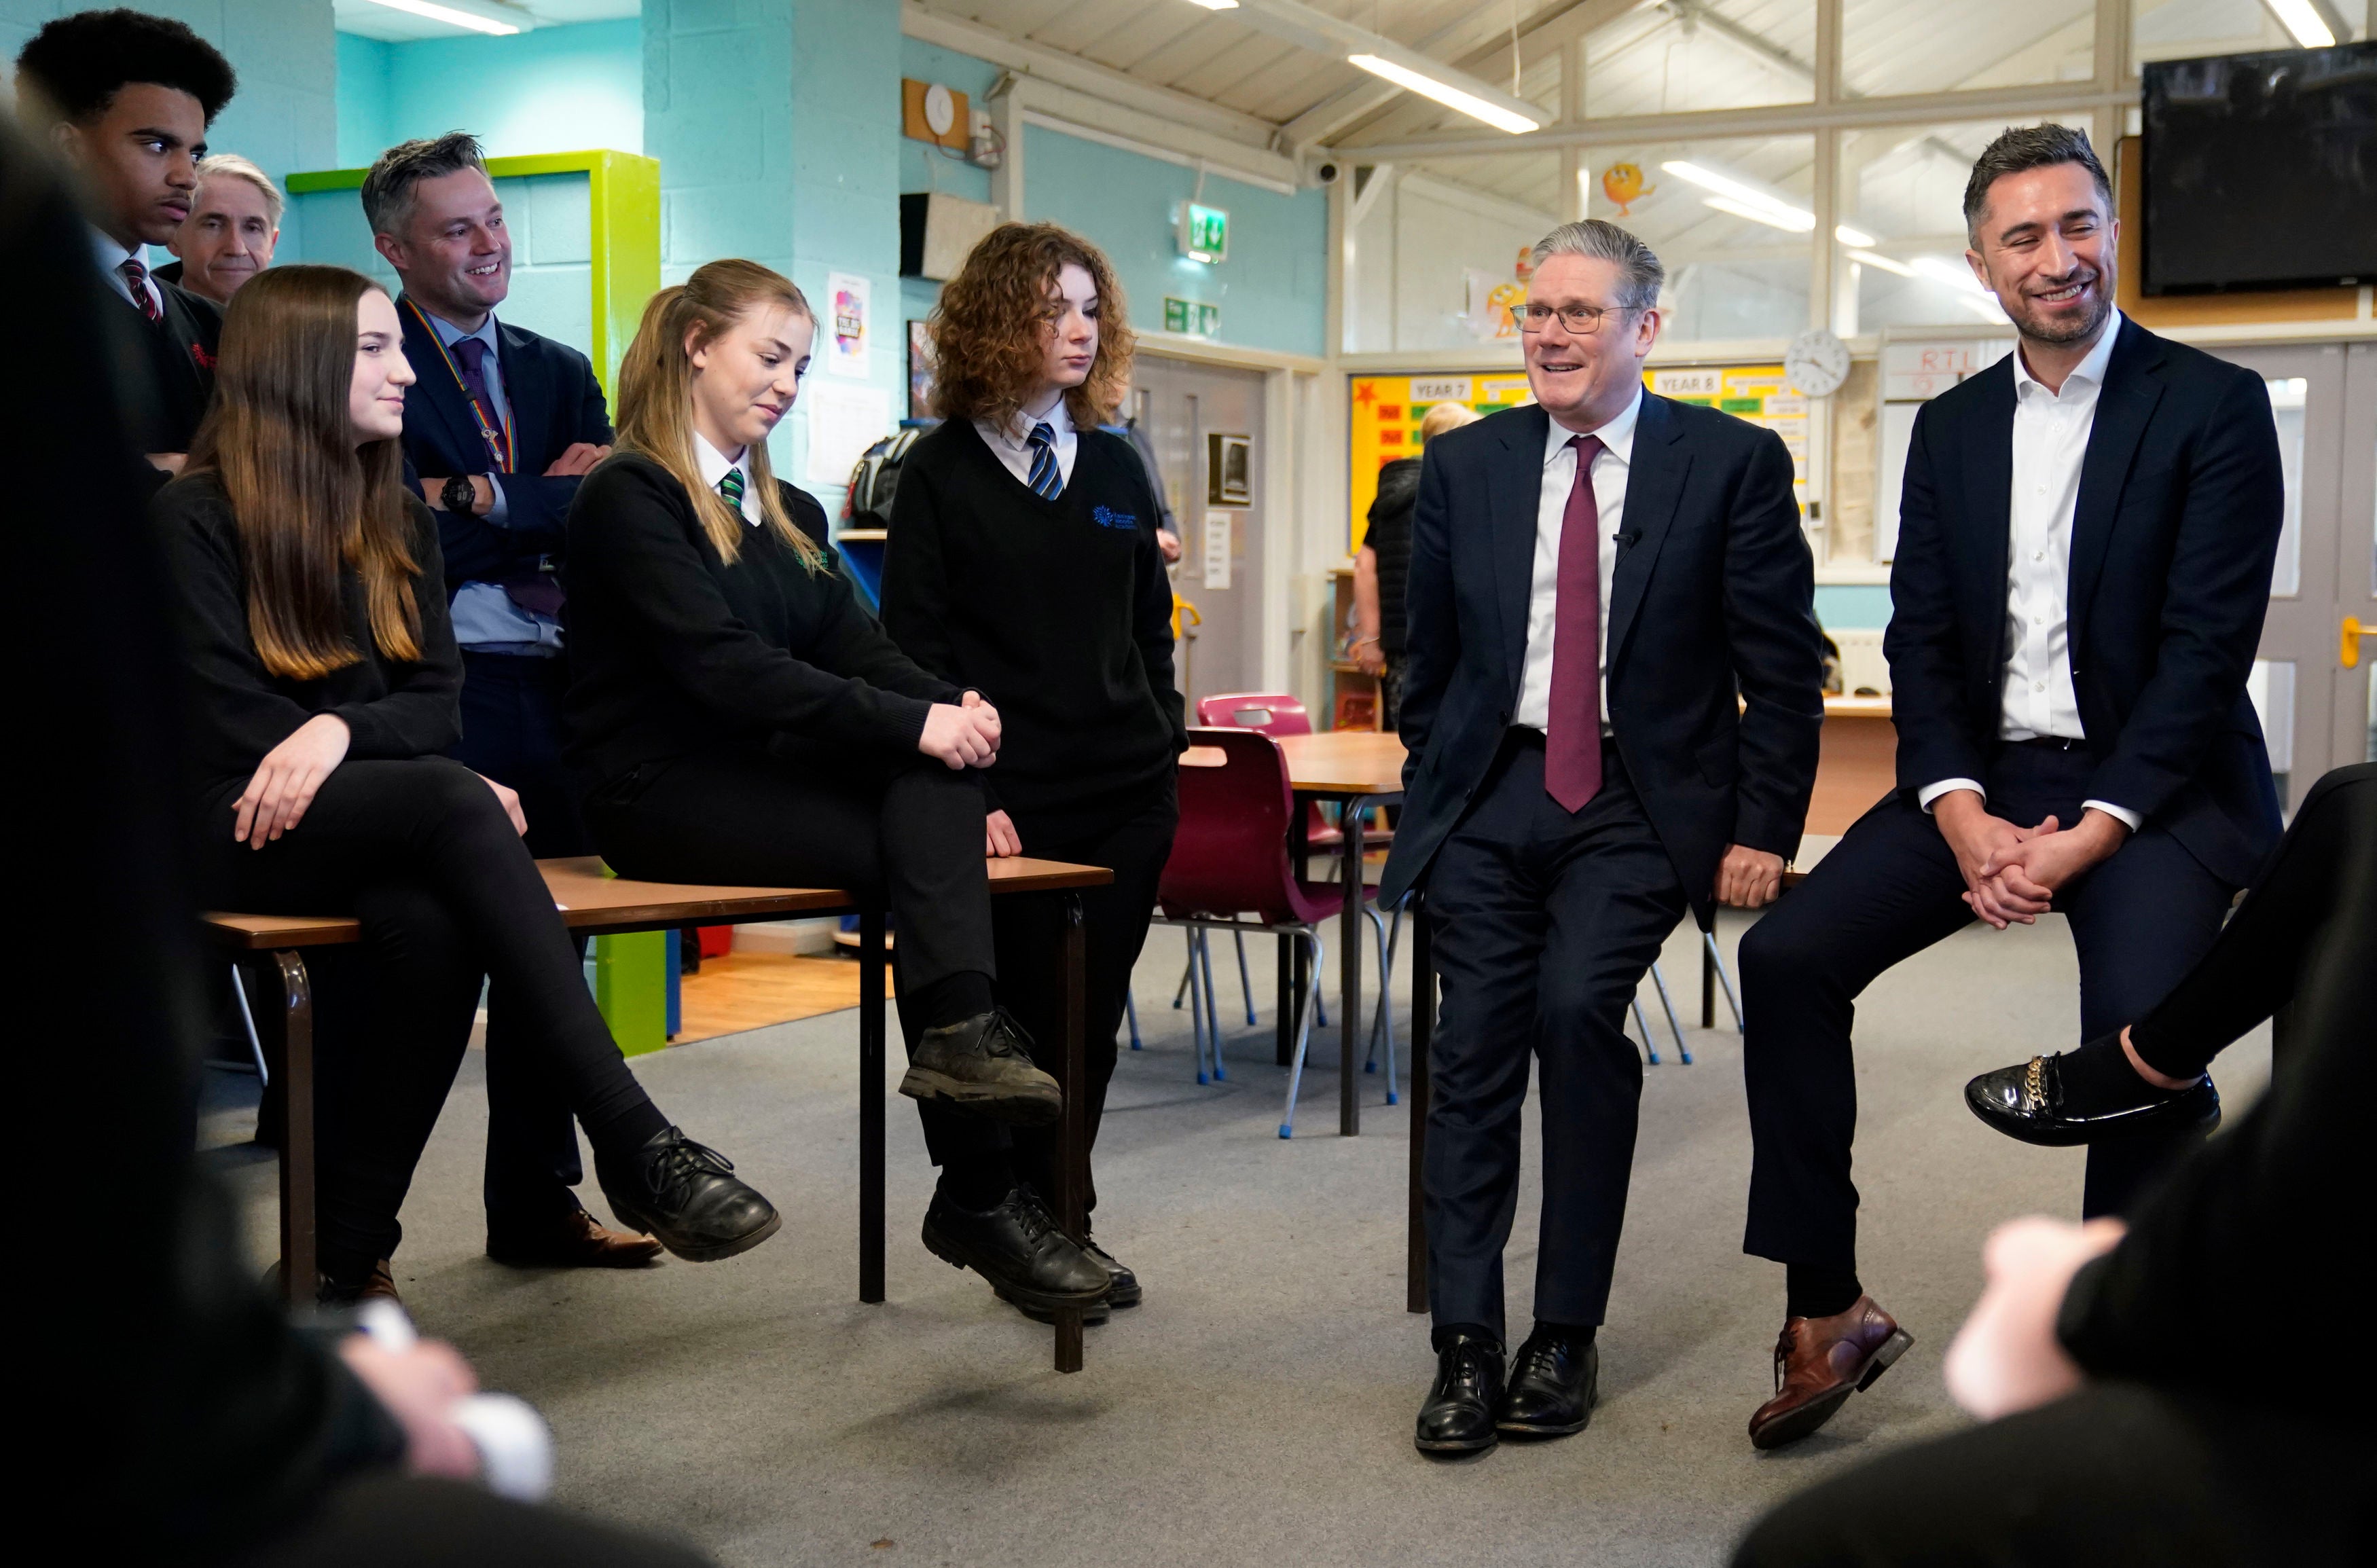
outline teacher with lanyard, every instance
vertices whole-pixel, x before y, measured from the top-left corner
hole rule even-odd
[[[568,680],[560,617],[565,594],[559,569],[567,513],[582,474],[610,451],[613,434],[603,392],[584,354],[494,317],[509,289],[512,240],[477,140],[460,131],[390,147],[367,174],[360,196],[377,248],[404,285],[399,306],[405,353],[420,375],[405,410],[403,443],[410,476],[436,515],[451,596],[451,618],[463,662],[462,738],[448,754],[520,795],[532,854],[541,858],[593,853],[559,753],[559,709]],[[576,1135],[562,1103],[506,1046],[508,1010],[500,988],[489,995],[489,1134],[484,1191],[489,1254],[502,1262],[536,1266],[636,1266],[658,1256],[657,1243],[602,1227],[568,1191],[582,1179]]]

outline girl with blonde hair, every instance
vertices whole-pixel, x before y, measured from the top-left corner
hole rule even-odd
[[[898,999],[912,1061],[901,1090],[925,1103],[929,1146],[967,1117],[1046,1126],[1062,1106],[1056,1081],[1032,1064],[1030,1039],[997,1002],[978,772],[1000,754],[1001,715],[975,691],[927,673],[897,648],[856,599],[826,538],[826,517],[816,498],[773,477],[766,440],[795,401],[817,332],[814,312],[791,281],[749,260],[717,260],[653,296],[621,366],[615,452],[584,479],[570,515],[572,688],[567,706],[570,759],[586,792],[586,820],[605,859],[623,875],[670,881],[852,888],[887,903],[897,928]],[[1025,1191],[977,1210],[927,1216],[924,1240],[938,1254],[1047,1310],[1091,1301],[1106,1280]]]

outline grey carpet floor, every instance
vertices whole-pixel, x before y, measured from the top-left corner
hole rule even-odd
[[[923,1251],[915,1233],[932,1182],[914,1116],[890,1103],[889,1302],[857,1304],[854,1012],[676,1047],[636,1063],[664,1111],[729,1155],[785,1215],[781,1234],[741,1260],[627,1273],[511,1271],[484,1259],[478,1191],[485,1114],[480,1056],[470,1057],[406,1204],[398,1281],[423,1330],[460,1345],[488,1385],[530,1397],[555,1428],[560,1504],[694,1541],[726,1564],[1165,1565],[1714,1563],[1770,1502],[1846,1465],[1961,1424],[1940,1382],[1941,1356],[1979,1287],[1978,1244],[1996,1221],[2028,1211],[2076,1215],[2082,1156],[2018,1146],[1982,1129],[1958,1101],[1969,1074],[2075,1037],[2077,967],[2060,919],[2027,930],[1968,930],[1881,979],[1859,1010],[1862,1277],[1916,1337],[1915,1350],[1814,1439],[1772,1455],[1750,1448],[1744,1422],[1770,1389],[1769,1353],[1782,1317],[1781,1270],[1738,1251],[1750,1155],[1736,1034],[1690,1030],[1697,1064],[1647,1068],[1631,1204],[1603,1345],[1602,1406],[1585,1434],[1447,1465],[1415,1454],[1410,1422],[1431,1370],[1425,1321],[1403,1311],[1406,1114],[1368,1076],[1361,1138],[1336,1136],[1334,1046],[1316,1051],[1293,1142],[1276,1136],[1285,1074],[1272,1062],[1266,952],[1255,954],[1262,1026],[1230,1028],[1230,1081],[1196,1085],[1185,1013],[1169,1008],[1182,940],[1159,928],[1136,979],[1146,1049],[1122,1057],[1099,1150],[1099,1235],[1146,1280],[1146,1304],[1091,1331],[1084,1373],[1052,1372],[1048,1335]],[[243,1191],[260,1267],[275,1227],[270,1165],[251,1147],[253,1081],[213,1074],[204,1125],[209,1157]],[[1535,1248],[1535,1129],[1507,1279],[1514,1335],[1524,1331]],[[2267,1032],[2230,1051],[2219,1073],[2234,1115],[2267,1075]],[[1665,971],[1696,1002],[1698,964],[1689,927],[1667,944]]]

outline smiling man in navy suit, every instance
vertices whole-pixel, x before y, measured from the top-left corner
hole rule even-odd
[[[1626,230],[1593,220],[1561,226],[1539,244],[1521,323],[1533,403],[1443,434],[1427,444],[1414,515],[1407,589],[1406,802],[1380,892],[1383,904],[1426,878],[1434,963],[1445,990],[1433,1044],[1424,1178],[1437,1372],[1415,1434],[1424,1453],[1475,1452],[1507,1432],[1564,1436],[1586,1426],[1597,1390],[1597,1347],[1624,1211],[1642,1078],[1622,1016],[1648,967],[1689,905],[1706,921],[1717,902],[1754,906],[1769,902],[1799,840],[1818,757],[1822,649],[1789,456],[1780,437],[1729,415],[1646,393],[1642,367],[1657,337],[1661,262]],[[1520,1122],[1532,1061],[1541,1063],[1544,1190],[1532,1333],[1505,1371],[1502,1258],[1519,1185]]]
[[[542,857],[591,854],[574,788],[560,760],[560,705],[568,682],[560,616],[565,596],[559,555],[579,478],[609,452],[614,433],[589,359],[569,347],[495,318],[511,281],[512,238],[476,139],[456,132],[388,149],[365,177],[361,198],[378,249],[404,283],[400,306],[406,354],[420,377],[406,402],[404,441],[408,466],[436,517],[465,676],[457,760],[519,794],[532,852]],[[505,998],[491,993],[488,1068],[490,1119],[485,1192],[491,1256],[523,1264],[628,1266],[658,1256],[658,1243],[601,1227],[567,1191],[583,1177],[569,1115],[506,1045]]]
[[[2092,1143],[2083,1214],[2118,1214],[2158,1168],[2219,1119],[2209,1081],[2150,1083],[2120,1037],[2201,958],[2281,826],[2267,756],[2246,688],[2266,607],[2286,492],[2271,405],[2258,376],[2150,333],[2115,310],[2117,225],[2109,184],[2084,133],[2053,125],[2008,129],[1981,154],[1964,195],[1972,267],[2013,321],[2017,352],[1924,406],[1908,443],[1889,630],[1898,784],[1742,942],[1746,1078],[1755,1152],[1745,1251],[1788,1265],[1776,1392],[1750,1418],[1752,1442],[1769,1448],[1811,1433],[1903,1351],[1910,1338],[1863,1290],[1855,1263],[1857,1190],[1849,1175],[1857,1099],[1850,1035],[1857,995],[1882,971],[1978,919],[2001,930],[2050,911],[2066,915],[2079,960],[2082,1049],[1976,1080],[1967,1095],[1986,1120],[2033,1141]]]

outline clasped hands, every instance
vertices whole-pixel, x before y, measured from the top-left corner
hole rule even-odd
[[[2078,822],[2065,830],[2052,814],[2027,830],[1988,812],[1981,796],[1962,788],[1941,795],[1933,804],[1934,820],[1954,854],[1968,888],[1962,897],[1977,916],[2001,931],[2013,923],[2030,924],[2050,909],[2054,893],[2120,847],[2131,831],[2118,819],[2096,808],[2084,810]]]

